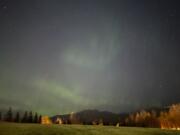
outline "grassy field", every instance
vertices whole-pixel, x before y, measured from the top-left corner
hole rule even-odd
[[[5,123],[0,123],[0,135],[180,135],[180,131],[173,131],[157,129],[145,128],[137,128],[123,127],[97,126],[93,126],[73,125],[50,125],[30,124],[25,124]]]

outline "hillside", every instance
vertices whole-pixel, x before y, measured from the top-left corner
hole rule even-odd
[[[118,114],[106,111],[90,110],[86,110],[82,111],[75,113],[63,115],[58,115],[51,117],[52,121],[55,122],[57,118],[61,118],[62,119],[64,123],[69,124],[77,124],[81,123],[82,124],[89,125],[93,124],[96,125],[104,123],[102,124],[107,125],[115,125],[121,121],[119,120],[121,120],[127,116],[129,115],[127,114]]]

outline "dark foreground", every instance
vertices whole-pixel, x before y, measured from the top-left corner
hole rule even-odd
[[[180,135],[180,131],[173,131],[157,129],[147,128],[140,128],[122,127],[102,126],[94,126],[74,125],[50,125],[30,124],[25,124],[5,123],[0,123],[0,135]]]

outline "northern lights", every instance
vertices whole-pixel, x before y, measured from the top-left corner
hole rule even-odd
[[[79,0],[75,1],[71,0],[52,0],[36,0],[28,1],[18,0],[14,1],[8,0],[2,0],[0,3],[0,109],[8,108],[10,106],[18,110],[33,110],[45,114],[53,115],[79,111],[85,109],[94,109],[105,110],[115,112],[126,112],[138,109],[144,107],[163,106],[173,103],[180,102],[180,64],[179,45],[180,41],[179,37],[180,33],[180,11],[178,5],[179,1],[175,0],[154,0],[148,2],[144,0],[124,0],[120,1],[116,0],[102,0],[96,1],[84,0]]]

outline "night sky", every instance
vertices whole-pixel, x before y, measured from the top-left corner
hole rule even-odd
[[[3,109],[10,106],[15,110],[31,110],[50,115],[74,112],[86,109],[95,109],[116,112],[126,112],[135,110],[140,108],[155,107],[159,107],[170,104],[180,102],[180,0],[0,0],[0,108]]]

